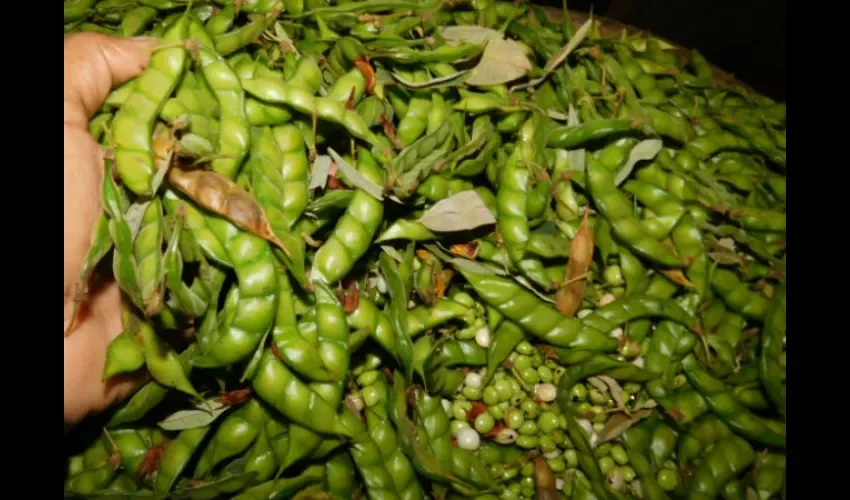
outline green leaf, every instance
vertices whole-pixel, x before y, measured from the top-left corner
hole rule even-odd
[[[317,155],[312,167],[310,175],[310,182],[307,188],[310,190],[318,188],[323,188],[326,186],[330,168],[332,161],[330,156],[326,155]]]
[[[217,398],[203,401],[197,404],[194,409],[188,410],[179,410],[157,424],[163,429],[171,431],[177,431],[208,426],[231,407],[222,403]]]
[[[639,161],[646,161],[654,159],[656,155],[660,152],[663,146],[662,140],[658,139],[646,139],[635,145],[630,152],[626,162],[617,173],[614,180],[617,187],[621,184],[630,176],[633,169]]]
[[[328,152],[336,163],[343,176],[355,187],[362,190],[374,198],[381,201],[383,200],[383,188],[379,186],[359,173],[356,169],[347,162],[337,153],[332,148],[328,148]]]
[[[491,86],[506,83],[517,79],[528,73],[533,68],[522,45],[512,39],[493,39],[488,42],[478,63],[471,71],[466,81],[467,85],[478,86]]]
[[[496,219],[481,199],[475,190],[466,190],[435,203],[419,220],[427,229],[437,232],[451,232],[472,230],[479,227],[496,223]]]

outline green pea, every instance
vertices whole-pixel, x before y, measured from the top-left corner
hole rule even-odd
[[[509,408],[506,412],[504,418],[505,424],[510,428],[516,430],[522,426],[525,421],[525,417],[521,410],[514,408]]]
[[[626,465],[619,468],[621,475],[622,473],[623,479],[627,482],[632,482],[636,477],[636,471],[630,466]]]
[[[598,462],[600,468],[602,473],[606,474],[617,465],[612,458],[608,456],[603,456],[605,457],[600,458]]]
[[[510,405],[515,407],[519,407],[523,401],[527,400],[525,393],[521,392],[515,392],[511,397],[509,401]]]
[[[514,482],[505,490],[511,492],[509,493],[515,496],[515,498],[519,498],[521,493],[521,489],[522,487],[520,483],[518,482]]]
[[[578,466],[578,452],[574,449],[569,449],[564,451],[563,456],[568,468],[573,468]]]
[[[536,369],[530,367],[523,370],[520,374],[520,376],[525,383],[531,385],[536,384],[539,380],[538,373]]]
[[[533,476],[534,472],[534,467],[533,462],[529,462],[524,464],[522,468],[520,470],[520,475],[523,477],[529,477]]]
[[[595,405],[602,405],[606,404],[609,399],[607,395],[602,393],[602,392],[595,388],[591,388],[588,394],[591,402]]]
[[[481,395],[482,391],[481,389],[477,387],[465,386],[462,390],[462,395],[468,399],[472,401],[476,401],[481,399]]]
[[[540,407],[534,400],[526,398],[521,402],[519,406],[527,418],[537,418],[540,411]]]
[[[488,408],[488,412],[493,418],[497,420],[501,420],[505,418],[506,410],[508,409],[508,405],[505,403],[501,403],[494,405],[490,405]]]
[[[618,444],[611,447],[610,455],[617,464],[621,465],[625,465],[629,463],[628,455],[625,450],[621,445]]]
[[[597,446],[594,452],[597,457],[603,457],[609,455],[613,444],[609,442],[607,442]]]
[[[482,400],[486,405],[491,406],[496,405],[499,401],[499,395],[497,389],[492,385],[487,385],[482,392]]]
[[[546,434],[539,435],[539,447],[544,453],[554,451],[558,448],[554,440],[551,436]]]
[[[519,427],[518,432],[522,435],[536,435],[539,429],[536,422],[532,420],[527,420]]]
[[[570,392],[570,396],[573,401],[585,401],[588,395],[588,392],[586,388],[583,384],[575,384],[572,388]]]
[[[452,420],[450,424],[450,432],[452,436],[457,436],[462,430],[470,428],[469,423],[465,420]]]
[[[526,369],[531,368],[532,364],[532,358],[529,356],[521,354],[518,354],[515,358],[513,362],[516,369],[520,372]]]
[[[658,473],[656,479],[659,486],[666,491],[672,491],[676,489],[678,485],[679,481],[678,475],[675,470],[669,469],[661,469]]]
[[[534,478],[532,477],[524,477],[520,480],[520,484],[523,490],[528,489],[526,488],[531,488],[532,490],[531,496],[533,496],[534,495],[533,490],[535,486]]]
[[[452,300],[468,307],[473,307],[477,304],[472,296],[464,292],[457,292],[451,296],[451,300]]]
[[[535,488],[532,486],[523,485],[521,489],[521,494],[523,499],[531,499],[535,497]]]
[[[567,464],[563,459],[559,458],[553,458],[555,459],[546,460],[553,472],[557,473],[566,470]]]
[[[546,365],[539,367],[537,372],[540,382],[546,383],[550,383],[554,380],[554,375],[551,369]]]
[[[532,357],[531,356],[532,362],[532,367],[537,368],[543,365],[545,361],[545,359],[541,353],[537,352],[536,351]]]
[[[620,267],[616,265],[612,265],[605,268],[603,275],[606,284],[613,286],[618,286],[624,284],[624,280],[622,271]]]
[[[508,380],[503,380],[495,383],[494,386],[498,394],[500,402],[504,402],[510,400],[514,392]]]
[[[488,432],[494,428],[495,424],[495,420],[490,413],[485,412],[477,416],[474,422],[474,427],[476,431],[483,434]]]
[[[531,449],[536,448],[539,442],[538,437],[531,435],[520,435],[516,441],[516,445],[524,449]]]
[[[457,400],[452,403],[451,412],[452,418],[459,420],[463,420],[467,418],[467,411],[473,407],[469,401]]]
[[[610,289],[610,291],[616,298],[620,298],[624,296],[625,294],[625,288],[623,287],[614,287]]]
[[[601,433],[605,426],[606,425],[602,422],[594,422],[592,425],[593,432],[598,434]]]
[[[687,383],[687,378],[682,372],[674,377],[672,385],[674,389],[678,389],[682,387]]]
[[[508,481],[514,479],[518,476],[520,471],[515,468],[504,468],[501,477],[502,481]]]
[[[576,411],[581,415],[586,415],[592,412],[593,405],[586,401],[582,401],[576,405]]]
[[[518,381],[514,378],[510,378],[512,379],[507,379],[508,384],[509,383],[512,394],[516,394],[520,393],[525,394],[522,387]]]
[[[545,434],[550,434],[559,427],[559,422],[558,415],[555,413],[550,411],[546,411],[541,413],[537,420],[537,424],[541,431]]]
[[[498,371],[494,374],[493,378],[493,382],[497,381],[504,380],[508,377],[507,373],[504,371]]]
[[[530,342],[523,340],[516,346],[515,351],[520,354],[528,356],[532,354],[535,350],[534,346]]]

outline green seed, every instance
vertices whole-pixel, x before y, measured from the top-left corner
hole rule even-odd
[[[456,436],[461,431],[470,427],[469,423],[465,420],[452,420],[450,424],[450,431],[452,436]]]
[[[539,429],[535,421],[531,420],[527,420],[519,427],[518,432],[522,435],[536,435]]]
[[[531,385],[536,384],[539,380],[538,373],[536,369],[530,367],[523,370],[520,374],[522,380],[527,384]]]
[[[525,414],[527,418],[536,418],[540,412],[540,406],[536,402],[531,399],[525,399],[520,403],[520,408]]]
[[[531,449],[536,448],[539,442],[538,438],[533,435],[520,435],[516,441],[516,445],[524,449]]]
[[[618,444],[611,447],[610,455],[618,465],[625,465],[629,463],[628,455],[625,450],[621,445]]]
[[[577,467],[578,463],[578,452],[574,449],[569,449],[564,451],[563,456],[566,463],[569,468]]]
[[[557,473],[566,470],[567,464],[563,459],[559,458],[553,458],[555,459],[546,460],[553,472]]]
[[[624,282],[622,271],[620,267],[616,265],[612,265],[604,269],[603,276],[606,284],[614,286],[618,286],[623,284]]]
[[[523,477],[529,477],[533,476],[534,472],[534,467],[533,462],[529,462],[524,464],[522,468],[520,470],[520,475]]]
[[[515,349],[516,352],[522,355],[528,356],[532,354],[535,350],[534,346],[529,342],[524,340],[519,343]]]
[[[606,474],[617,465],[612,458],[608,456],[603,456],[605,457],[600,458],[598,462],[600,468],[602,473]]]
[[[486,405],[491,406],[499,403],[499,396],[498,392],[492,384],[485,387],[482,393],[482,400]]]
[[[508,401],[514,393],[511,388],[511,385],[508,380],[503,380],[495,382],[494,386],[498,394],[500,402]]]
[[[469,386],[465,386],[462,390],[462,395],[468,399],[472,401],[478,401],[481,397],[481,389],[479,388]]]
[[[544,365],[537,370],[537,374],[539,378],[540,382],[546,383],[550,383],[554,380],[554,375],[552,371],[548,366]]]
[[[499,403],[499,404],[488,406],[488,413],[496,420],[501,420],[505,418],[506,411],[509,407],[506,403]]]
[[[600,458],[609,455],[610,452],[614,444],[607,442],[598,446],[594,451],[595,455]]]
[[[559,427],[559,419],[557,414],[550,411],[546,411],[541,413],[537,420],[538,426],[543,434],[550,434]]]
[[[577,384],[572,387],[570,394],[572,400],[577,401],[585,401],[588,395],[588,392],[586,388],[583,384]]]
[[[554,451],[558,448],[552,436],[545,434],[539,435],[539,447],[544,453]]]
[[[516,430],[520,428],[526,420],[522,411],[516,408],[509,408],[505,413],[504,421],[507,426],[512,429]]]
[[[459,420],[463,420],[467,418],[467,411],[473,407],[469,401],[457,400],[452,403],[451,410],[451,414],[453,418]]]
[[[495,419],[487,411],[477,416],[474,423],[475,430],[482,434],[488,432],[494,428],[495,424]]]
[[[591,388],[588,394],[591,402],[595,405],[603,405],[607,403],[609,399],[609,397],[598,390],[594,388]]]
[[[620,472],[623,478],[627,482],[632,482],[636,477],[636,471],[630,466],[626,465],[619,468]]]
[[[656,479],[659,486],[666,491],[672,491],[676,489],[678,485],[679,480],[678,475],[675,470],[669,469],[662,469],[658,473]]]

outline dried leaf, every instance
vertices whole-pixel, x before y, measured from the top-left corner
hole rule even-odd
[[[558,500],[560,495],[556,485],[556,477],[548,463],[543,457],[538,457],[534,459],[534,468],[535,498],[538,500]]]
[[[222,414],[227,411],[230,407],[220,402],[218,398],[206,400],[197,404],[195,409],[177,411],[157,424],[163,429],[170,431],[177,431],[208,426],[213,422]]]
[[[587,379],[588,383],[598,390],[602,392],[608,392],[608,386],[600,377],[594,376]]]
[[[617,405],[618,408],[626,408],[626,398],[623,389],[617,381],[611,377],[606,375],[599,375],[598,377],[607,387]]]
[[[651,415],[653,410],[649,409],[641,409],[631,414],[630,416],[623,413],[615,413],[610,416],[605,426],[598,434],[598,438],[597,445],[615,439],[632,426],[641,420]]]
[[[568,281],[556,291],[555,306],[558,311],[567,316],[573,316],[580,307],[586,287],[586,279],[583,275],[587,273],[593,260],[594,246],[593,237],[588,225],[588,214],[586,211],[582,224],[570,244],[570,254],[566,276]]]
[[[488,42],[478,63],[471,71],[466,81],[467,85],[478,86],[489,86],[507,83],[523,76],[531,70],[532,66],[521,45],[514,40],[494,39]]]
[[[678,269],[668,269],[661,272],[669,279],[675,283],[680,285],[686,288],[691,289],[695,288],[695,286],[685,275],[682,270]]]
[[[440,27],[438,30],[441,37],[447,41],[452,42],[476,44],[481,44],[493,40],[500,40],[504,38],[503,33],[494,29],[476,25],[462,26],[452,26]]]
[[[617,173],[615,177],[615,184],[619,186],[623,182],[629,177],[636,164],[640,161],[646,161],[654,159],[663,147],[663,142],[659,139],[648,139],[640,142],[634,146],[630,152],[626,162]]]
[[[431,89],[444,87],[451,83],[455,83],[456,80],[469,73],[469,70],[464,70],[448,75],[434,78],[426,81],[414,82],[406,79],[397,73],[393,73],[392,77],[405,88],[414,89]]]
[[[736,245],[734,239],[728,237],[724,237],[717,240],[715,244],[719,247],[727,249],[731,251],[736,251]]]
[[[439,201],[426,211],[419,220],[427,229],[437,232],[451,232],[471,230],[479,227],[496,223],[495,217],[481,199],[477,192],[473,190],[466,190]]]
[[[543,71],[549,72],[555,69],[563,63],[572,51],[576,49],[585,39],[593,23],[592,15],[590,16],[581,27],[579,27],[567,43],[548,59]]]
[[[310,182],[308,186],[310,190],[318,188],[322,189],[326,186],[329,172],[332,162],[331,156],[326,155],[317,155],[312,167],[310,177]]]
[[[377,200],[383,200],[383,188],[363,176],[352,166],[347,162],[337,153],[332,148],[328,148],[328,152],[347,181],[357,188],[362,190]]]

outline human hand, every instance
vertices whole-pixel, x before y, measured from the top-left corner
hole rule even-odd
[[[150,48],[157,40],[145,39],[118,39],[95,33],[79,33],[64,38],[64,316],[66,330],[72,321],[76,285],[89,245],[91,232],[101,211],[100,190],[103,173],[103,151],[89,133],[88,121],[101,107],[112,88],[138,75],[146,66],[150,57]],[[107,346],[122,330],[119,287],[114,281],[99,287],[90,289],[88,298],[79,311],[73,331],[64,340],[64,413],[66,425],[76,423],[92,412],[98,412],[128,395],[136,385],[138,377],[120,377],[107,381],[102,380]]]

